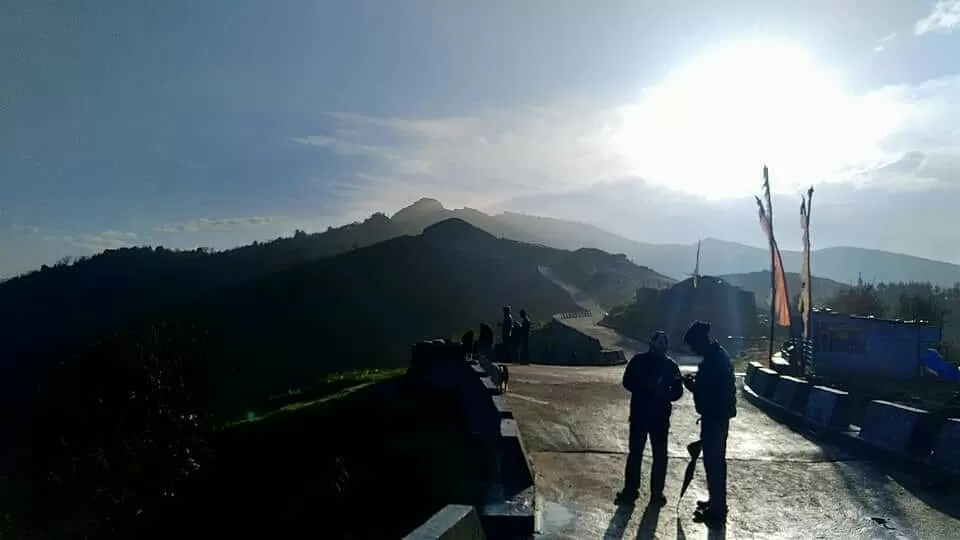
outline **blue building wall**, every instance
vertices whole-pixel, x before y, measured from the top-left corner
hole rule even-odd
[[[810,315],[811,332],[814,342],[814,369],[818,375],[859,375],[910,378],[920,376],[922,371],[920,357],[921,353],[941,340],[940,330],[934,326],[923,323],[918,324],[892,320],[849,316],[827,312],[815,312]]]

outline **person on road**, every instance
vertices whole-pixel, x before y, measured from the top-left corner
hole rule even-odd
[[[650,504],[661,506],[666,503],[664,490],[667,468],[667,442],[673,403],[682,397],[683,385],[679,367],[667,354],[668,340],[666,333],[657,330],[651,338],[648,352],[634,355],[625,369],[622,384],[631,393],[629,425],[629,445],[623,490],[616,494],[616,504],[632,504],[638,496],[643,451],[648,435],[652,448],[653,460],[650,485],[651,493]]]
[[[526,364],[530,364],[529,345],[529,341],[531,329],[531,322],[525,309],[521,309],[519,313],[521,320],[520,332],[518,336],[519,352],[519,361]]]
[[[502,309],[503,314],[501,323],[498,324],[501,326],[501,343],[506,346],[510,343],[510,339],[512,335],[512,331],[514,323],[510,306],[504,306]]]
[[[505,361],[509,362],[513,360],[513,356],[510,352],[510,349],[514,344],[512,339],[514,322],[511,312],[510,306],[503,306],[502,311],[503,313],[501,322],[497,324],[501,327],[501,361]]]
[[[730,356],[721,345],[710,337],[710,326],[709,322],[695,321],[685,333],[683,340],[695,354],[702,357],[697,373],[684,378],[684,385],[693,392],[696,411],[700,416],[700,438],[702,445],[703,459],[707,480],[709,501],[698,501],[694,517],[696,521],[718,525],[724,522],[727,514],[726,485],[726,445],[730,420],[736,416],[736,383]]]
[[[493,348],[494,336],[492,328],[484,322],[481,322],[479,334],[476,346],[476,352],[485,355],[489,355]]]

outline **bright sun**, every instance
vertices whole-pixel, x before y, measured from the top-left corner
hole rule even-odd
[[[768,164],[779,188],[788,189],[828,180],[845,167],[879,158],[879,144],[898,123],[897,111],[871,97],[847,94],[839,77],[818,66],[802,48],[792,44],[767,41],[742,41],[725,44],[669,75],[656,86],[644,90],[638,104],[622,108],[616,126],[609,126],[614,150],[634,173],[654,183],[701,195],[711,199],[724,199],[758,192],[761,166]]]

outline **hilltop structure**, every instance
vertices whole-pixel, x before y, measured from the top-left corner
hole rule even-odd
[[[755,336],[762,333],[756,314],[756,301],[753,293],[731,285],[720,279],[710,276],[693,276],[667,289],[642,288],[636,291],[636,304],[640,311],[656,315],[656,320],[648,320],[650,327],[656,326],[666,331],[674,343],[681,343],[684,330],[692,320],[703,320],[711,322],[714,335],[718,337],[735,336]]]

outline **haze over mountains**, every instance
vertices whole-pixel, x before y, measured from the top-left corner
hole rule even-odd
[[[655,244],[638,242],[586,223],[508,212],[491,215],[472,209],[446,209],[437,200],[424,198],[394,214],[393,221],[411,232],[447,217],[457,217],[497,236],[565,249],[592,247],[611,253],[623,253],[635,262],[675,279],[682,279],[694,271],[696,244]],[[960,265],[884,251],[852,247],[832,247],[813,250],[812,265],[815,276],[849,284],[855,283],[861,273],[864,280],[882,282],[922,281],[950,287],[960,281]],[[700,270],[701,274],[718,275],[749,273],[769,269],[769,252],[764,249],[712,238],[702,240]],[[800,270],[801,252],[782,250],[786,271]]]

